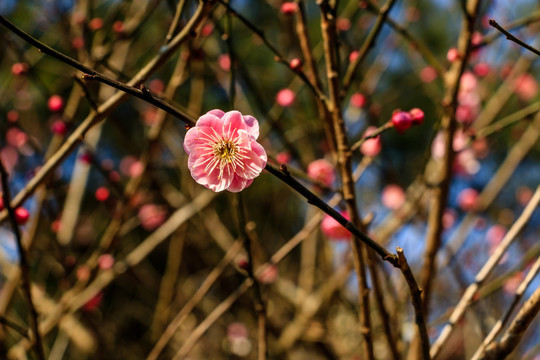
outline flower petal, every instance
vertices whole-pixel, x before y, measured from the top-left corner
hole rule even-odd
[[[196,123],[196,127],[204,127],[202,126],[214,127],[219,124],[221,124],[221,120],[219,116],[218,116],[213,113],[210,112],[203,115],[198,119]]]
[[[261,172],[265,164],[263,160],[259,156],[255,151],[249,151],[245,154],[245,158],[243,160],[243,168],[237,168],[237,174],[242,177],[246,179],[252,179],[258,176]]]
[[[222,128],[222,133],[226,138],[230,139],[236,136],[237,131],[242,130],[247,130],[247,126],[244,121],[243,117],[241,113],[237,111],[230,111],[224,114],[222,119],[223,123]]]
[[[193,152],[202,146],[203,147],[211,146],[209,139],[213,136],[213,132],[211,128],[206,126],[197,126],[188,130],[184,138],[184,143],[183,143],[185,151],[189,154]]]
[[[207,114],[211,114],[216,116],[221,119],[225,113],[225,112],[219,109],[214,109],[209,111],[208,110]]]
[[[250,115],[243,115],[243,117],[244,121],[247,126],[247,130],[249,135],[256,139],[259,137],[259,125],[257,119]]]
[[[267,155],[265,149],[257,142],[253,140],[252,142],[251,140],[251,149],[258,155],[262,162],[262,165],[260,165],[264,168],[266,166],[267,160]]]
[[[237,175],[236,174],[227,190],[233,192],[239,192],[249,186],[254,181],[251,179],[245,179]]]

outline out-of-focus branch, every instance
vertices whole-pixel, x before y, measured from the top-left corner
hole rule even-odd
[[[486,337],[471,359],[472,360],[477,360],[484,355],[486,348],[490,346],[494,339],[505,326],[509,320],[512,313],[515,309],[530,284],[540,270],[540,257],[538,257],[530,270],[517,289],[512,302],[501,319],[495,324],[490,332]]]
[[[38,315],[32,298],[31,289],[31,282],[29,272],[29,265],[26,250],[22,242],[21,232],[16,217],[15,210],[11,205],[11,197],[8,176],[8,174],[0,157],[0,176],[2,188],[2,197],[3,203],[8,213],[15,239],[18,252],[22,283],[23,292],[28,304],[30,323],[33,333],[34,338],[33,340],[35,349],[37,356],[40,360],[44,360],[45,358],[41,335],[38,324]]]
[[[395,3],[395,0],[388,0],[384,6],[378,10],[378,14],[374,26],[359,50],[358,55],[353,62],[350,63],[344,76],[343,81],[343,85],[341,91],[341,95],[343,96],[347,93],[355,74],[360,64],[366,57],[369,52],[374,46],[391,9]],[[371,3],[372,8],[376,6]]]
[[[72,152],[92,127],[107,116],[120,102],[126,98],[127,94],[122,91],[117,93],[106,102],[99,107],[97,112],[92,112],[72,133],[61,146],[39,170],[20,192],[13,198],[11,206],[16,207],[21,205],[23,201],[27,199],[68,155]],[[144,81],[148,76],[165,62],[188,37],[193,29],[197,27],[206,17],[207,12],[211,9],[212,4],[209,2],[200,3],[194,15],[186,25],[164,49],[142,68],[126,85],[133,87],[138,85]],[[8,21],[4,17],[0,16],[0,23],[10,28],[17,29],[17,34],[34,45],[41,46],[37,40],[16,27]],[[73,65],[78,62],[62,54],[58,59],[82,71]],[[0,214],[0,222],[6,219],[7,214],[5,211]],[[186,116],[186,120],[194,125],[194,120]],[[147,95],[142,98],[147,101]],[[172,113],[178,115],[178,111]],[[50,49],[57,53],[54,49]]]
[[[423,359],[428,360],[430,359],[429,348],[430,344],[426,326],[425,312],[421,295],[422,291],[419,287],[409,266],[402,248],[397,247],[398,263],[400,268],[409,288],[415,313],[415,320],[420,336],[420,341]]]
[[[262,31],[255,26],[247,19],[242,15],[232,8],[228,3],[223,0],[218,0],[222,5],[226,7],[229,12],[236,17],[246,26],[262,40],[265,45],[275,56],[275,60],[280,63],[281,63],[289,69],[296,72],[296,73],[312,91],[322,102],[327,102],[328,100],[325,94],[314,84],[310,80],[306,75],[301,69],[295,70],[291,69],[286,59],[278,50],[267,38]]]
[[[340,96],[340,85],[339,62],[338,58],[339,50],[337,38],[336,19],[336,5],[328,1],[320,1],[319,5],[321,16],[321,28],[326,66],[326,74],[329,91],[329,104],[328,109],[332,119],[337,155],[337,165],[341,178],[341,187],[345,204],[350,217],[355,226],[364,230],[364,226],[361,221],[356,199],[355,186],[352,173],[352,153],[348,144],[347,133],[344,122]],[[369,291],[367,284],[366,257],[365,249],[359,238],[353,237],[351,243],[355,269],[357,278],[360,330],[363,337],[362,347],[364,355],[369,360],[374,359],[373,343],[370,312]]]
[[[516,238],[519,233],[527,223],[540,202],[540,186],[538,186],[533,196],[525,208],[520,216],[512,226],[492,255],[484,265],[477,275],[474,282],[468,287],[459,302],[454,309],[449,318],[448,323],[442,330],[439,336],[433,344],[430,351],[431,357],[434,359],[439,355],[442,348],[446,343],[454,329],[457,322],[461,319],[469,305],[472,301],[473,297],[500,260],[508,248]]]
[[[539,286],[523,306],[512,322],[502,338],[499,342],[493,343],[487,348],[484,356],[480,357],[481,360],[490,360],[503,359],[515,349],[523,337],[526,330],[540,311],[540,288]]]

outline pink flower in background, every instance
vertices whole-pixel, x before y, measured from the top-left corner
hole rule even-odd
[[[224,112],[220,110],[212,110],[199,118],[195,127],[189,129],[185,136],[184,143],[184,149],[189,154],[188,165],[192,176],[196,182],[216,192],[227,190],[233,192],[238,192],[249,186],[257,176],[261,173],[267,162],[267,155],[264,149],[256,140],[259,135],[258,121],[252,116],[244,115],[237,111]]]
[[[139,209],[138,215],[141,225],[144,229],[148,231],[152,231],[156,229],[164,223],[167,217],[167,212],[165,208],[161,206],[154,204],[145,204]]]
[[[525,73],[516,78],[514,83],[515,87],[515,91],[519,98],[523,101],[529,101],[533,99],[537,94],[539,90],[538,84],[535,78],[529,73]]]
[[[457,201],[460,208],[464,211],[473,211],[476,209],[478,201],[478,196],[479,196],[478,192],[474,189],[470,188],[466,188],[459,193]]]
[[[375,137],[367,140],[362,144],[360,148],[360,152],[365,156],[373,157],[377,155],[380,151],[382,147],[380,136]],[[369,126],[366,130],[364,136],[368,136],[375,132],[377,128],[373,126]]]
[[[358,108],[361,108],[365,106],[367,102],[366,96],[360,93],[355,93],[351,96],[350,101],[351,106]]]
[[[312,162],[308,165],[307,172],[309,177],[319,182],[328,187],[334,183],[335,179],[334,167],[330,162],[324,159],[319,159]]]
[[[321,223],[321,230],[325,236],[332,240],[336,241],[345,240],[349,240],[352,235],[348,230],[327,214],[326,213]],[[340,214],[349,220],[350,219],[349,215],[347,211],[341,211]]]
[[[276,96],[276,101],[279,105],[284,107],[288,107],[292,105],[295,99],[295,95],[293,91],[290,89],[287,88],[280,90]]]
[[[393,210],[397,210],[405,203],[406,197],[404,190],[400,186],[396,184],[390,184],[385,186],[382,192],[382,196],[381,200],[383,205],[387,208]]]
[[[437,77],[437,72],[434,68],[430,66],[425,66],[420,72],[420,76],[421,80],[425,83],[430,83],[434,81]]]

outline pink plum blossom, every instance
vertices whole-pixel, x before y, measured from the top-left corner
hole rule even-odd
[[[360,152],[365,156],[374,157],[380,152],[382,145],[380,138],[380,136],[376,136],[376,137],[366,140],[362,144],[360,148]],[[366,130],[364,136],[368,136],[375,132],[377,128],[373,126],[369,126]]]
[[[470,188],[466,188],[459,193],[457,201],[460,208],[464,211],[471,211],[475,210],[478,204],[478,198],[479,194],[477,193],[479,192],[474,189]]]
[[[264,149],[256,140],[259,135],[259,127],[258,122],[253,116],[243,115],[237,111],[224,112],[220,110],[212,110],[199,118],[195,126],[187,131],[184,141],[184,148],[189,156],[188,165],[192,176],[196,182],[216,192],[227,190],[233,192],[238,192],[249,186],[257,176],[261,173],[267,162],[267,155]]]
[[[319,159],[312,162],[308,165],[307,172],[308,176],[313,179],[320,182],[325,186],[329,187],[334,183],[335,179],[334,167],[330,162],[324,159]]]
[[[285,88],[281,90],[280,90],[276,96],[276,101],[279,105],[284,107],[288,107],[292,105],[295,99],[295,95],[293,91],[291,89]]]
[[[425,83],[430,83],[434,81],[437,77],[437,72],[434,68],[430,66],[425,66],[420,72],[420,76],[421,80]]]
[[[351,106],[358,108],[361,108],[365,106],[367,102],[366,96],[360,93],[355,93],[351,96],[350,101]]]
[[[325,236],[331,240],[336,241],[349,240],[352,236],[350,232],[333,218],[326,214],[325,215],[321,223],[321,230]],[[349,215],[347,211],[341,211],[340,214],[344,217],[349,220],[350,219]]]
[[[167,213],[165,208],[161,206],[154,204],[144,204],[140,209],[138,215],[141,224],[144,229],[148,231],[152,231],[156,229],[164,223],[167,217]]]
[[[387,208],[392,210],[396,210],[400,208],[404,204],[406,200],[406,196],[404,191],[399,185],[395,184],[388,184],[382,191],[382,196],[381,201],[383,205]]]
[[[533,99],[537,94],[539,90],[538,84],[535,78],[531,74],[525,73],[516,78],[514,83],[515,87],[515,91],[519,98],[523,101],[529,101]]]
[[[455,48],[450,48],[447,53],[447,60],[451,62],[453,62],[459,59],[460,57],[459,51]]]

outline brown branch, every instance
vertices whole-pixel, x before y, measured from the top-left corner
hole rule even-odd
[[[534,53],[535,54],[540,56],[540,51],[533,47],[525,43],[510,33],[497,23],[494,19],[490,19],[489,21],[489,25],[493,27],[499,31],[506,36],[507,39],[514,42],[524,48]]]
[[[16,207],[29,197],[67,156],[74,150],[90,129],[109,114],[128,94],[121,91],[117,93],[100,106],[97,112],[92,112],[72,133],[61,146],[39,170],[20,192],[14,197],[11,206]],[[142,83],[147,77],[167,60],[175,51],[190,35],[193,29],[197,27],[205,18],[212,5],[211,2],[201,2],[194,15],[186,25],[162,51],[145,65],[126,85],[133,87]],[[35,46],[41,46],[40,42],[16,27],[8,21],[4,17],[0,16],[0,23],[8,27],[17,29],[17,34]],[[78,64],[83,65],[63,54],[57,58],[71,66]],[[8,213],[4,212],[0,214],[0,222],[6,219]],[[194,123],[194,119],[186,118],[190,123]],[[144,96],[143,101],[150,98],[148,96]],[[47,47],[55,53],[61,54],[50,48]]]
[[[474,20],[478,12],[480,4],[480,0],[470,0],[467,5],[468,10],[464,16],[461,32],[458,43],[458,52],[463,55],[458,61],[454,62],[446,75],[446,89],[443,101],[445,107],[443,116],[441,120],[441,126],[443,133],[445,148],[445,152],[438,180],[438,185],[433,190],[431,202],[431,207],[428,220],[428,229],[426,237],[426,247],[423,266],[421,272],[421,281],[423,292],[424,311],[428,312],[429,302],[436,266],[436,256],[441,244],[441,237],[443,228],[442,219],[447,202],[452,172],[454,153],[452,146],[456,126],[455,113],[457,105],[457,96],[461,77],[466,67],[471,48],[471,42],[474,26]]]
[[[314,85],[301,69],[293,70],[285,58],[271,42],[267,38],[263,32],[254,25],[246,18],[231,7],[228,3],[223,0],[218,0],[227,10],[229,12],[237,18],[255,34],[262,40],[265,45],[275,56],[275,60],[285,66],[290,70],[296,73],[317,97],[323,102],[327,102],[327,98],[315,84]]]
[[[240,192],[237,197],[238,220],[239,222],[240,233],[243,239],[246,252],[248,257],[247,266],[247,273],[253,284],[255,296],[254,297],[254,306],[257,314],[258,324],[258,360],[263,360],[267,358],[266,320],[266,308],[264,303],[260,284],[254,273],[254,262],[253,239],[248,230],[249,223],[247,221],[242,195]]]
[[[321,27],[326,65],[326,73],[329,90],[329,111],[332,118],[337,154],[337,164],[341,177],[343,196],[347,209],[354,225],[359,228],[363,228],[356,203],[355,184],[352,175],[352,153],[348,144],[346,131],[340,101],[339,73],[338,60],[338,51],[335,9],[329,1],[320,1]],[[357,276],[360,328],[364,340],[362,344],[363,351],[368,360],[374,359],[373,343],[372,334],[369,301],[369,290],[367,285],[366,266],[366,252],[358,237],[353,237],[351,242],[355,269]]]
[[[403,251],[402,247],[397,247],[396,249],[398,257],[398,265],[406,281],[409,288],[415,313],[415,320],[420,336],[420,340],[423,358],[425,360],[430,360],[429,348],[430,344],[426,326],[425,312],[421,295],[423,291],[419,288],[414,276],[409,266]]]

